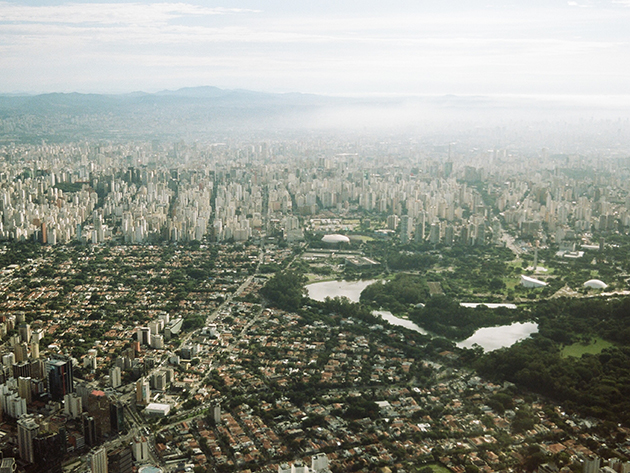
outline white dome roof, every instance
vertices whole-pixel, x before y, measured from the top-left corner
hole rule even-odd
[[[585,287],[588,287],[598,289],[603,289],[607,288],[607,283],[606,285],[603,281],[596,279],[587,280],[584,284]]]
[[[346,236],[338,234],[328,234],[330,235],[325,235],[322,239],[323,242],[328,243],[349,243],[350,239]]]

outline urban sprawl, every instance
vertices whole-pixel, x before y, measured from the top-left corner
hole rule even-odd
[[[582,271],[573,283],[559,282],[560,269],[577,261],[592,262],[627,233],[630,222],[630,164],[627,158],[553,154],[545,149],[526,155],[507,149],[478,150],[452,145],[430,147],[407,140],[314,139],[210,143],[166,142],[38,144],[7,144],[0,146],[0,337],[1,472],[236,472],[429,472],[478,473],[534,471],[542,472],[630,473],[630,426],[572,412],[548,398],[482,377],[466,362],[471,352],[448,340],[380,320],[354,316],[343,301],[318,301],[306,298],[294,311],[265,297],[263,288],[277,273],[301,274],[309,283],[347,279],[391,279],[401,270],[392,263],[392,255],[410,259],[422,254],[439,261],[445,248],[460,247],[477,251],[510,250],[510,274],[486,290],[472,288],[460,302],[510,307],[552,297],[616,297],[627,294],[629,274],[616,268]],[[430,283],[431,297],[443,293],[443,283]]]

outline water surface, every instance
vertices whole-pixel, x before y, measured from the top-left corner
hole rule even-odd
[[[470,348],[475,344],[480,346],[487,352],[510,346],[519,341],[529,337],[532,334],[538,332],[538,325],[533,322],[528,322],[524,323],[516,323],[509,325],[494,327],[487,327],[479,329],[469,338],[456,345],[461,348]]]
[[[309,298],[319,301],[324,301],[326,297],[334,298],[335,297],[346,297],[353,302],[359,302],[361,292],[369,285],[375,282],[375,280],[364,280],[362,281],[327,281],[310,284],[306,286]]]
[[[413,322],[407,319],[403,319],[395,316],[390,311],[378,310],[373,312],[373,314],[377,315],[391,324],[407,328],[407,329],[418,332],[424,334],[428,334],[428,332]]]
[[[520,340],[524,339],[538,331],[538,324],[531,322],[526,323],[516,323],[504,326],[483,328],[478,330],[469,338],[457,344],[461,348],[470,348],[475,344],[481,346],[486,352],[509,346]],[[363,281],[327,281],[310,284],[306,286],[309,298],[320,301],[324,301],[326,297],[346,297],[353,302],[359,302],[361,291],[377,280],[365,280]],[[395,317],[390,311],[378,310],[373,313],[393,325],[401,326],[414,331],[424,334],[428,332],[410,320]],[[512,309],[510,304],[485,304],[489,306],[507,306]]]

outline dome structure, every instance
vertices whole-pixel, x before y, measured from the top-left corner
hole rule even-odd
[[[584,287],[587,287],[595,289],[604,289],[608,287],[603,281],[596,279],[593,279],[589,280],[584,283]]]
[[[547,286],[547,283],[534,278],[523,275],[521,275],[521,284],[523,287],[530,288],[536,288],[543,287]]]
[[[335,244],[342,243],[349,243],[350,239],[346,236],[338,234],[327,234],[329,235],[324,235],[324,236],[321,241],[325,243]]]

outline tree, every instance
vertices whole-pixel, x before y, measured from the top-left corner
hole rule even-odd
[[[292,270],[288,270],[277,273],[271,278],[267,282],[261,289],[260,292],[271,304],[281,309],[289,311],[297,311],[301,306],[306,293],[304,285],[306,281],[306,277],[302,274]]]

